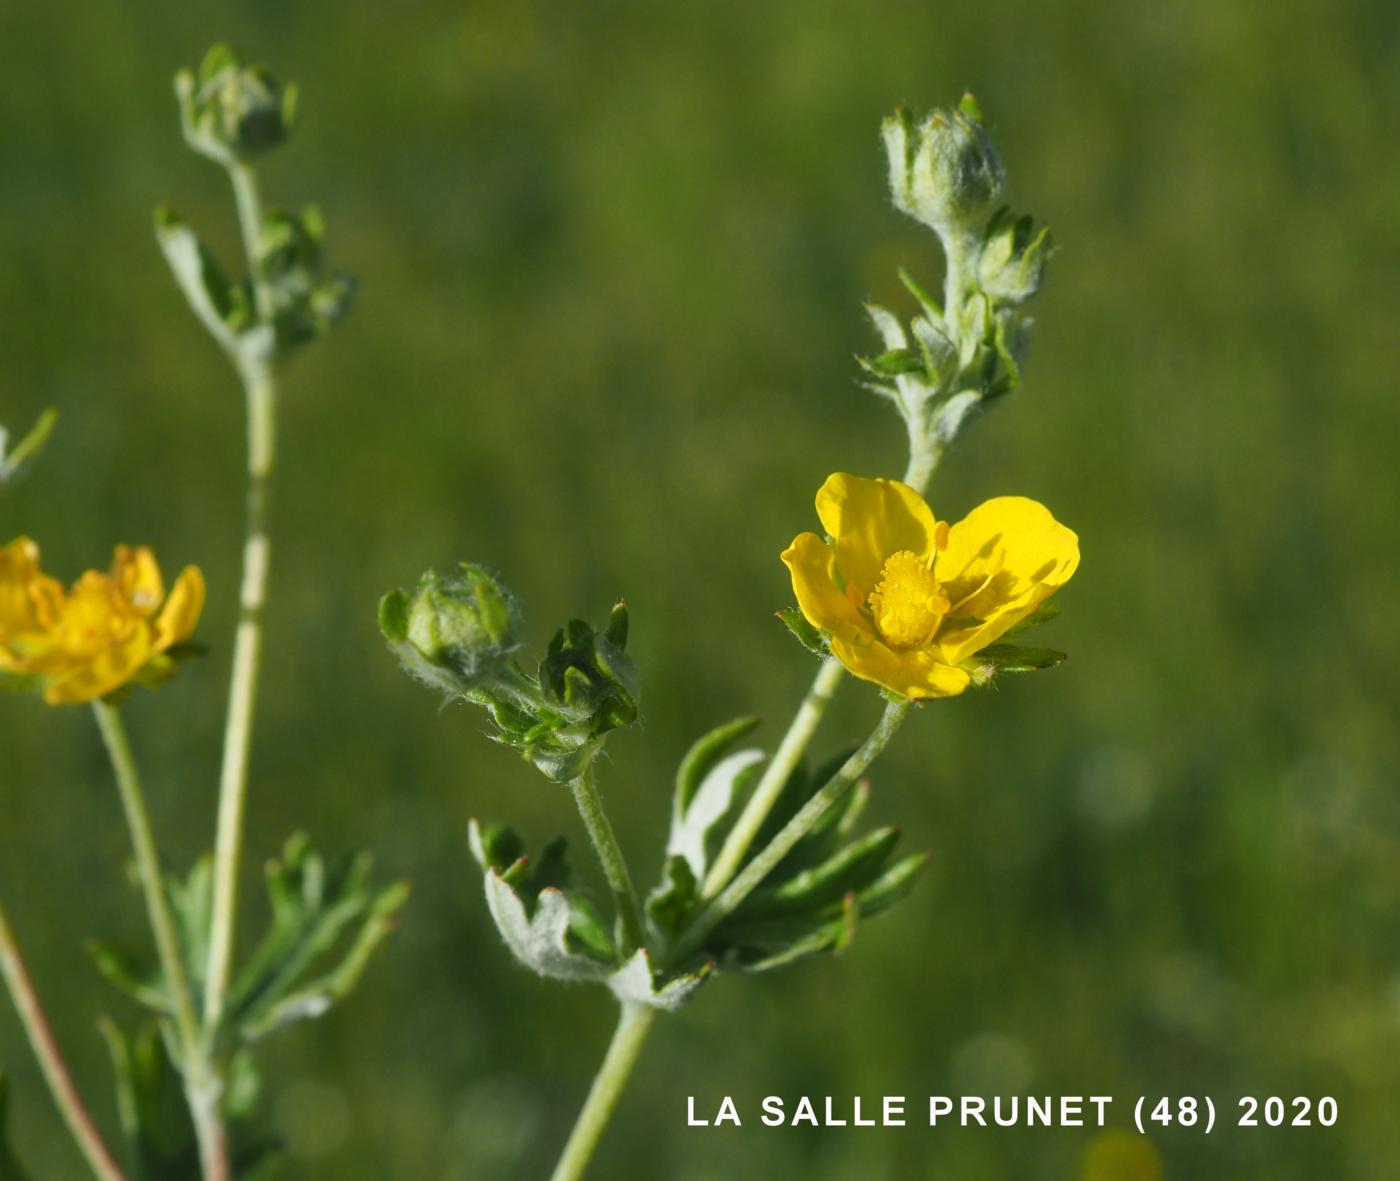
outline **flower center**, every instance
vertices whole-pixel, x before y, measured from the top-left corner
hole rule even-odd
[[[868,600],[874,623],[882,638],[892,647],[906,649],[921,646],[929,642],[950,605],[949,599],[926,562],[907,549],[891,555],[882,566],[880,581]]]

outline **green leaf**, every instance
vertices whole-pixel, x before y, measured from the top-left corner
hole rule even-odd
[[[469,844],[476,860],[483,867],[488,908],[504,941],[519,961],[538,974],[553,978],[600,980],[616,967],[616,951],[603,918],[586,895],[568,889],[571,875],[566,856],[566,843],[561,836],[546,844],[537,860],[524,856],[524,844],[512,830],[501,825],[481,826],[473,819],[469,826]]]
[[[677,808],[674,812],[666,851],[668,856],[680,856],[687,861],[696,880],[704,879],[719,840],[719,829],[766,757],[761,750],[747,749],[725,756],[713,765],[684,809]]]
[[[872,358],[857,357],[857,362],[868,372],[878,377],[895,377],[924,371],[924,359],[919,350],[909,348],[890,349]]]
[[[899,838],[898,829],[883,827],[842,848],[822,863],[793,875],[772,888],[755,891],[740,909],[740,914],[753,916],[814,911],[843,898],[847,893],[860,890],[876,881]]]
[[[156,965],[120,951],[108,943],[95,939],[88,942],[87,950],[99,972],[110,983],[140,1004],[156,1013],[169,1014],[174,1010],[166,982]]]
[[[636,951],[628,961],[609,976],[607,984],[619,1002],[644,1004],[666,1011],[674,1011],[691,999],[694,993],[713,971],[713,965],[707,964],[693,972],[684,972],[658,977],[652,966],[650,955],[645,947]]]
[[[376,948],[394,931],[398,912],[408,899],[408,886],[401,882],[377,888],[369,884],[372,860],[367,852],[348,856],[329,866],[300,832],[287,840],[282,858],[268,863],[266,885],[272,912],[272,926],[239,976],[231,993],[229,1027],[246,1040],[255,1040],[295,1022],[320,1016],[355,987]],[[329,965],[312,973],[325,960]]]
[[[656,931],[668,942],[678,935],[693,911],[698,900],[698,883],[688,861],[683,856],[673,855],[666,858],[661,883],[650,892],[645,903],[646,914]]]
[[[701,783],[737,741],[751,732],[760,724],[760,718],[750,716],[737,719],[713,729],[696,741],[684,757],[677,771],[675,790],[674,814],[683,816],[688,809]]]
[[[910,293],[918,300],[927,316],[932,320],[941,320],[943,315],[942,307],[927,291],[911,273],[903,267],[899,267],[897,273],[901,282]]]

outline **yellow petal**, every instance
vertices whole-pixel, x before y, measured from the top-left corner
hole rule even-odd
[[[781,560],[789,567],[794,592],[803,615],[815,627],[850,641],[859,635],[874,639],[873,630],[854,604],[841,591],[834,580],[834,551],[815,533],[807,532],[796,537],[790,547],[781,554]]]
[[[959,668],[951,667],[941,659],[937,648],[930,648],[895,651],[879,641],[851,644],[833,636],[831,642],[832,652],[848,670],[858,677],[881,685],[909,698],[934,698],[958,695],[964,691],[970,682],[969,674]]]
[[[41,611],[55,593],[62,598],[62,587],[53,580],[42,574],[39,568],[39,548],[30,538],[20,537],[0,549],[0,645],[26,633],[42,630],[47,625]]]
[[[937,638],[945,661],[953,665],[998,639],[1069,580],[1079,563],[1078,537],[1058,522],[1041,503],[1022,497],[999,497],[983,503],[950,529],[947,548],[938,558],[935,570],[954,603]]]
[[[206,593],[204,578],[198,566],[188,566],[179,575],[164,606],[155,622],[154,652],[162,652],[189,637],[195,629],[203,609]]]
[[[843,579],[858,588],[863,598],[876,586],[884,561],[893,553],[908,550],[926,560],[933,554],[939,534],[933,512],[917,492],[901,482],[883,479],[867,479],[844,473],[834,473],[824,483],[816,497],[817,512],[825,530],[835,539],[836,565]]]
[[[134,547],[119,545],[116,549],[112,570],[112,577],[121,595],[129,601],[143,616],[150,617],[160,605],[164,597],[164,587],[158,563],[149,547]]]
[[[48,677],[44,692],[44,700],[51,705],[83,704],[102,697],[130,681],[152,655],[150,627],[142,621],[119,640],[103,648],[89,659],[73,663]]]

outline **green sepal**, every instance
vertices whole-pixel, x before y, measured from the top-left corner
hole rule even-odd
[[[370,884],[372,858],[366,853],[348,855],[329,865],[310,845],[304,833],[289,837],[281,857],[268,862],[265,879],[272,914],[271,927],[236,980],[230,996],[225,1032],[234,1031],[245,1042],[255,1041],[290,1024],[321,1016],[352,990],[376,949],[397,928],[397,913],[407,901],[409,889],[405,881],[378,888]]]
[[[776,613],[777,617],[800,643],[812,653],[824,658],[830,656],[830,648],[826,637],[806,619],[798,609],[789,607],[780,610]]]
[[[8,1130],[8,1103],[9,1093],[7,1076],[0,1070],[0,1181],[30,1181],[28,1174],[22,1169],[9,1143]]]
[[[1008,636],[1015,635],[1053,620],[1061,614],[1061,606],[1053,599],[1047,599],[1037,607],[1035,611],[1012,626],[1004,635]]]
[[[998,643],[983,649],[970,658],[971,662],[980,666],[989,666],[996,673],[1016,673],[1037,671],[1053,667],[1068,659],[1067,653],[1049,648],[1029,647],[1010,644]]]

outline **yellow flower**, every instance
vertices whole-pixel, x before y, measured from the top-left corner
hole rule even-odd
[[[155,555],[146,547],[117,546],[111,572],[88,571],[67,591],[40,570],[38,546],[22,536],[0,550],[0,674],[37,677],[49,705],[80,704],[105,696],[161,663],[163,653],[193,633],[203,607],[206,590],[199,568],[185,567],[167,596]]]
[[[1071,577],[1079,562],[1078,536],[1057,522],[1041,503],[1017,496],[987,500],[954,526],[937,520],[922,496],[901,482],[835,473],[826,480],[816,497],[816,510],[830,540],[809,532],[799,534],[783,555],[802,614],[814,626],[828,633],[832,652],[850,672],[912,699],[961,694],[973,677],[962,664],[1029,615]]]

